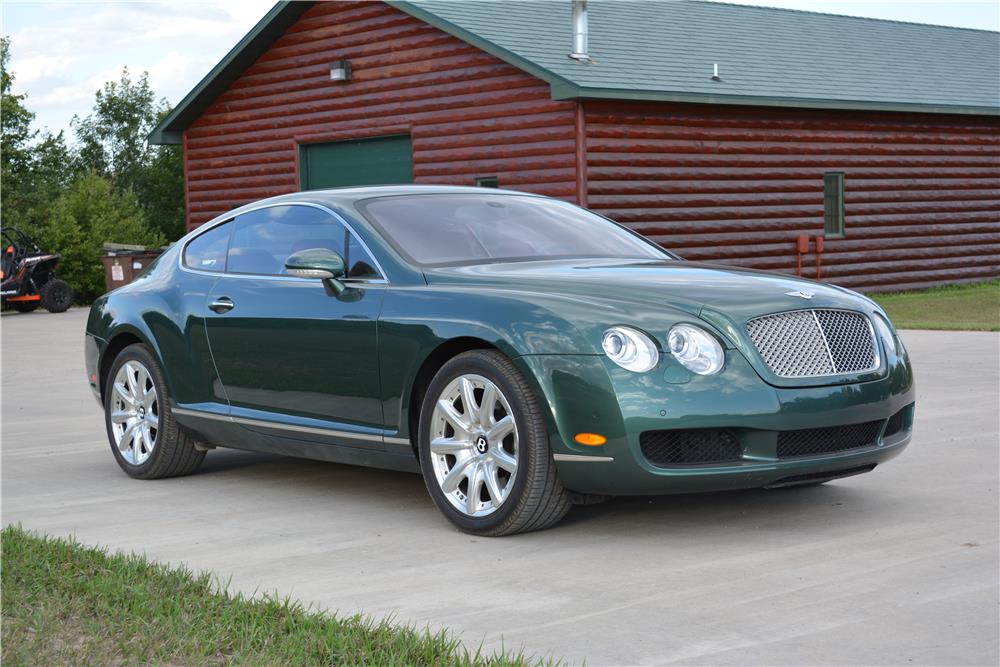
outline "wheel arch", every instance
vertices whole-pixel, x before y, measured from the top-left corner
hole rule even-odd
[[[409,394],[405,400],[407,411],[404,419],[410,444],[415,456],[419,459],[418,449],[419,421],[422,404],[428,388],[434,376],[447,362],[462,353],[477,350],[493,350],[511,359],[525,377],[531,390],[542,407],[550,433],[554,432],[556,425],[545,391],[535,369],[529,364],[523,363],[523,359],[509,350],[481,338],[466,335],[448,339],[437,346],[425,357],[409,388]]]
[[[497,346],[484,339],[473,336],[458,336],[444,341],[431,351],[423,360],[411,384],[407,404],[407,425],[410,444],[415,456],[419,459],[417,440],[419,432],[419,421],[422,404],[428,388],[433,378],[437,373],[448,361],[462,353],[474,350],[494,350],[504,353]]]
[[[100,395],[102,402],[106,399],[107,379],[114,361],[122,350],[133,344],[142,344],[148,349],[162,370],[163,366],[157,347],[150,343],[148,338],[139,331],[126,325],[119,327],[109,338],[98,365]],[[164,369],[164,381],[170,384]]]

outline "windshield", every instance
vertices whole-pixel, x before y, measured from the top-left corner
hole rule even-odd
[[[428,194],[384,197],[361,202],[358,207],[402,255],[419,265],[435,265],[565,258],[592,258],[668,259],[672,257],[660,248],[604,218],[561,201],[528,196],[489,194]]]

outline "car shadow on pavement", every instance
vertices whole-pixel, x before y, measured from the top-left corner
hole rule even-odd
[[[617,497],[600,504],[575,506],[563,521],[545,533],[599,530],[603,534],[627,539],[637,532],[660,531],[700,532],[770,530],[781,533],[814,527],[818,521],[836,525],[862,511],[869,520],[881,510],[879,484],[852,482],[851,486],[835,482],[820,486],[767,490],[761,489],[674,495]],[[436,516],[437,511],[427,493],[422,478],[416,474],[220,448],[209,453],[197,476],[203,478],[223,477],[230,481],[245,481],[249,489],[261,489],[264,484],[270,493],[293,493],[314,496],[317,506],[335,498],[338,507],[355,502],[368,508],[384,503],[386,512],[390,514],[403,502],[424,508],[429,517]]]

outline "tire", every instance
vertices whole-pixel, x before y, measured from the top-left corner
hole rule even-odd
[[[155,479],[189,474],[198,468],[206,453],[196,449],[194,440],[180,431],[171,411],[169,395],[160,368],[146,347],[140,344],[133,344],[122,350],[113,363],[106,379],[104,400],[106,429],[112,452],[118,464],[129,476],[140,479]],[[147,400],[130,402],[125,398],[136,396],[146,396]],[[129,427],[136,423],[134,434],[129,437]],[[148,399],[150,388],[155,389],[152,400]],[[152,426],[153,420],[146,415],[153,415],[156,426]]]
[[[32,312],[35,310],[41,305],[39,300],[32,301],[9,301],[5,303],[17,312],[24,313]]]
[[[40,291],[41,303],[50,313],[60,313],[65,311],[72,305],[74,297],[74,291],[66,282],[58,278],[52,278],[43,285]]]
[[[549,446],[544,414],[524,377],[507,357],[494,350],[478,350],[461,354],[447,362],[434,377],[423,400],[419,424],[418,447],[422,473],[431,498],[443,514],[461,531],[482,536],[502,536],[548,528],[562,519],[572,506],[570,497],[560,482]],[[466,410],[464,396],[471,394],[473,411]],[[441,408],[442,400],[451,410]],[[432,450],[432,440],[438,440]]]

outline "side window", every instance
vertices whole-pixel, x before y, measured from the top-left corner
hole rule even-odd
[[[284,265],[288,256],[302,250],[314,248],[326,248],[345,256],[344,240],[346,228],[322,210],[306,206],[291,205],[265,208],[241,215],[236,218],[228,255],[227,272],[234,273],[273,275],[286,275]]]
[[[198,236],[188,243],[184,250],[183,259],[184,265],[190,268],[206,271],[221,272],[225,270],[227,250],[232,226],[230,222],[226,222]]]

